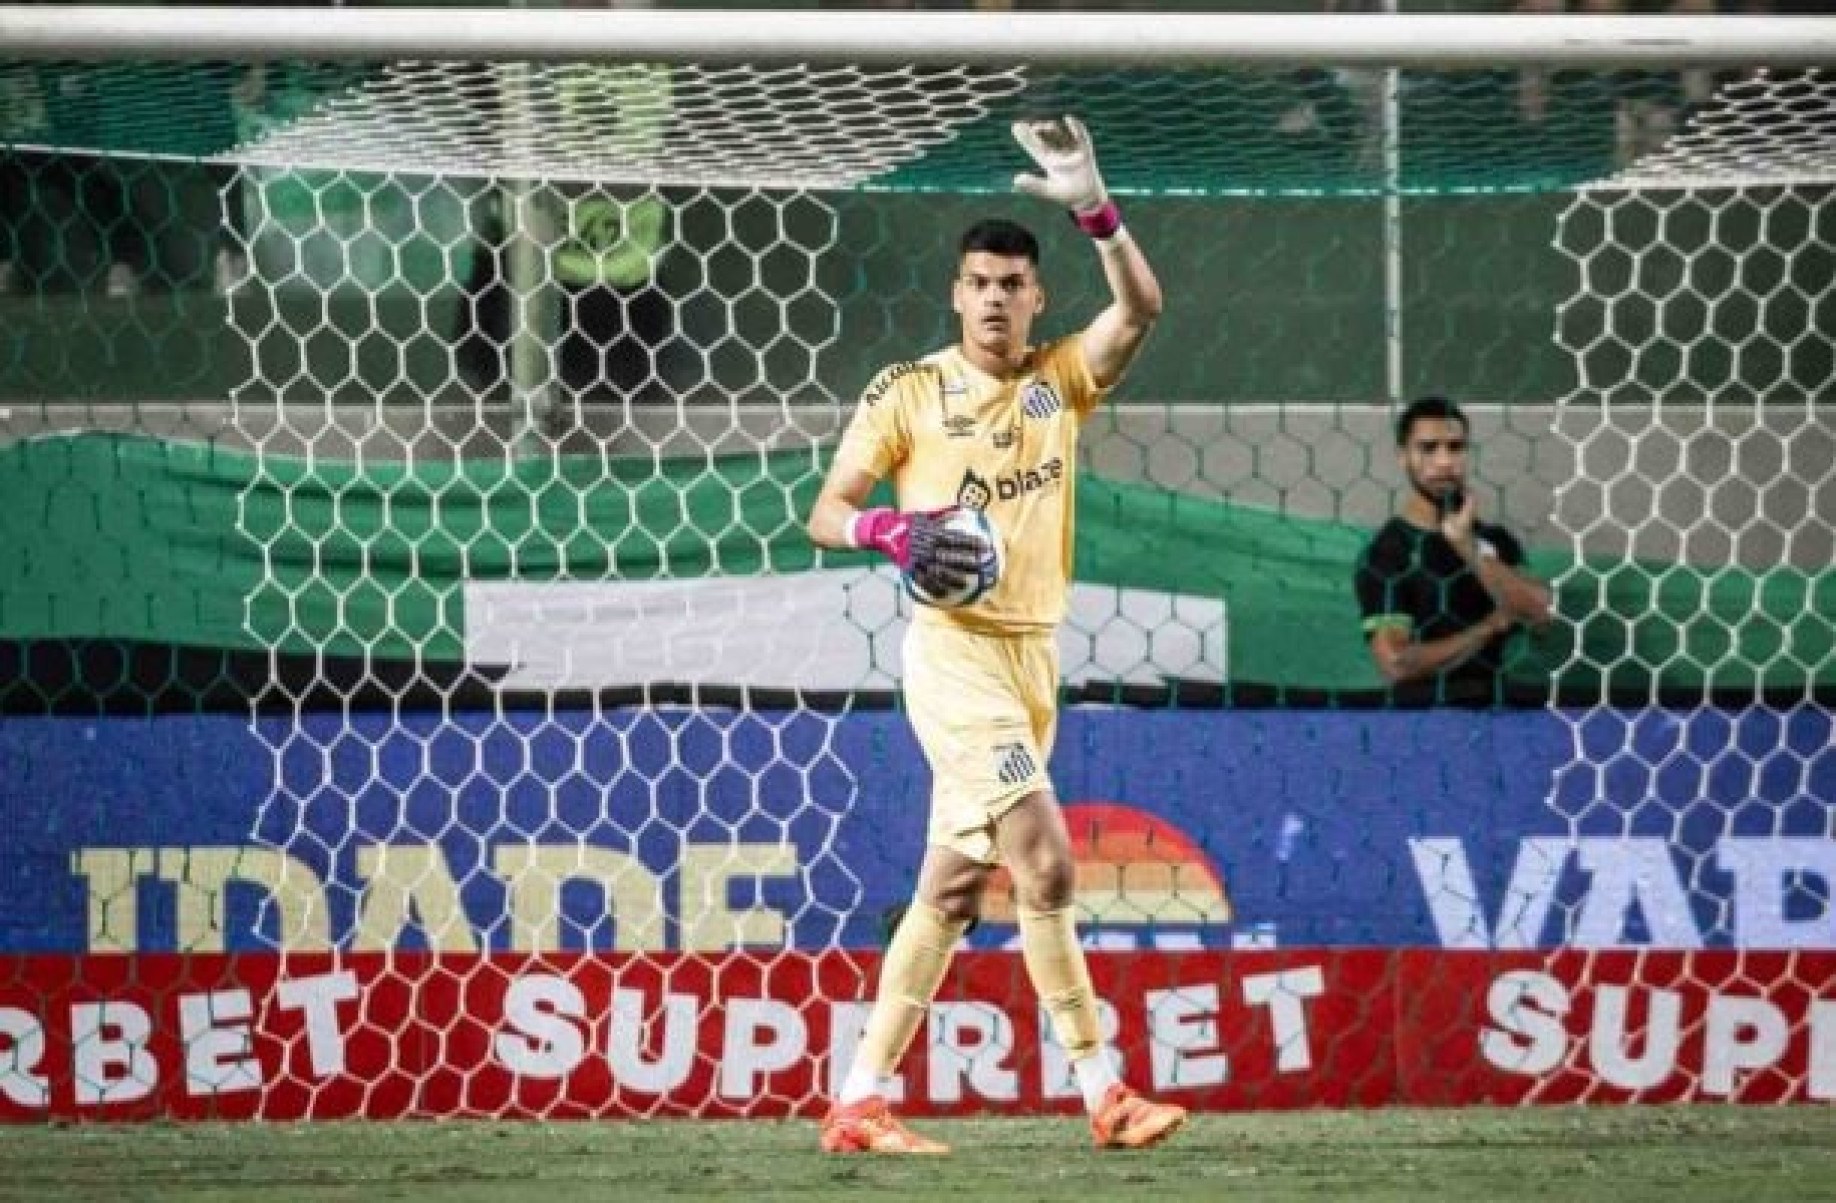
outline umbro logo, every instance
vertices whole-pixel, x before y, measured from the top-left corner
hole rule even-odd
[[[1024,743],[997,744],[991,749],[994,757],[996,776],[1002,785],[1018,785],[1034,777],[1038,771],[1036,759]]]

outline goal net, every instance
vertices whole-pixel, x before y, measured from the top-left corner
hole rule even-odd
[[[912,889],[930,781],[895,701],[908,601],[885,565],[814,550],[801,526],[856,398],[877,369],[955,341],[947,295],[960,228],[990,212],[1017,216],[1042,236],[1048,336],[1073,332],[1106,302],[1099,264],[1063,217],[1011,192],[1014,118],[1077,111],[1169,299],[1148,351],[1081,443],[1076,581],[1061,646],[1065,711],[1051,769],[1073,833],[1085,935],[1128,1077],[1208,1108],[1541,1099],[1836,1098],[1836,770],[1829,705],[1836,692],[1836,360],[1836,76],[1781,47],[1777,59],[1629,67],[1526,54],[1458,69],[1235,63],[1071,67],[914,53],[907,64],[660,54],[650,61],[1,59],[0,524],[13,566],[1,585],[0,1116],[768,1115],[816,1111],[853,1054],[885,933]],[[1350,583],[1360,552],[1402,495],[1391,425],[1402,401],[1431,392],[1458,398],[1471,416],[1475,488],[1556,590],[1558,621],[1522,638],[1483,694],[1387,688],[1369,659]],[[1011,891],[998,883],[906,1071],[904,1104],[919,1112],[1075,1106],[1076,1093],[1018,961]]]

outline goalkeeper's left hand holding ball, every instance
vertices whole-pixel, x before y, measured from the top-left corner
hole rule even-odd
[[[928,593],[945,594],[962,588],[981,565],[983,545],[971,535],[950,527],[945,520],[952,511],[950,507],[930,511],[904,512],[885,507],[860,511],[849,521],[844,538],[850,547],[879,550],[905,571]]]

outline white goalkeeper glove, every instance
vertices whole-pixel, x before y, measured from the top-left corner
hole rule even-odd
[[[1065,206],[1084,230],[1099,239],[1111,236],[1120,225],[1120,213],[1110,200],[1097,165],[1093,143],[1086,128],[1077,117],[1069,115],[1054,119],[1017,121],[1010,127],[1014,137],[1045,175],[1021,174],[1014,178],[1015,190]]]

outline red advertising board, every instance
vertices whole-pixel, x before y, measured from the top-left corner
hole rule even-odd
[[[453,954],[33,956],[0,957],[0,1119],[137,1118],[771,1116],[816,1114],[853,1053],[878,962],[868,953],[464,955]],[[1836,952],[1491,952],[1287,949],[1262,951],[1092,953],[1092,968],[1127,1079],[1201,1109],[1585,1101],[1828,1101],[1836,1098]],[[1062,1056],[1044,1031],[1017,954],[978,951],[960,956],[902,1073],[900,1105],[912,1115],[1076,1109],[1076,1093]]]

